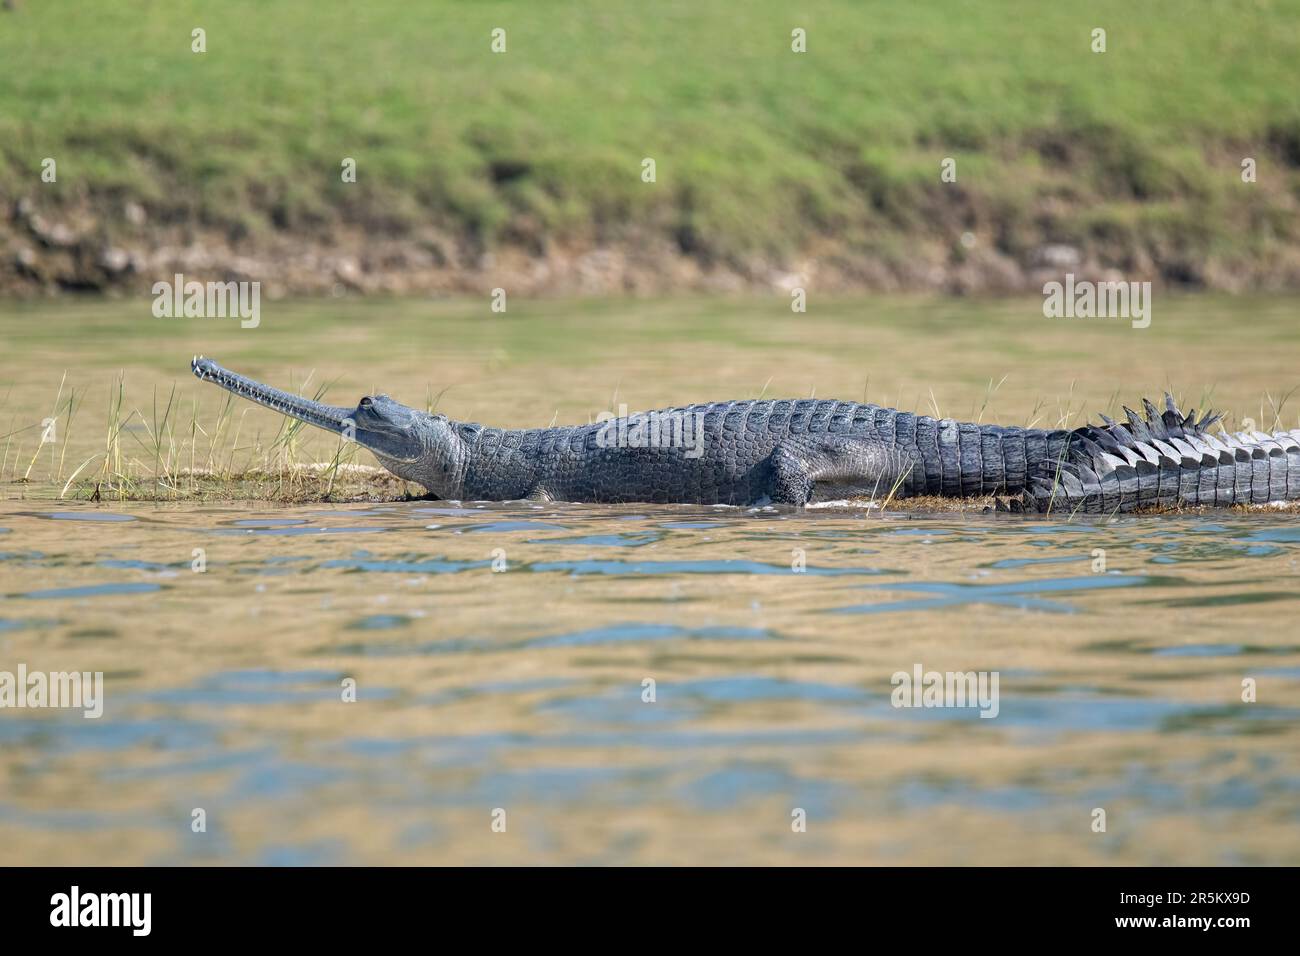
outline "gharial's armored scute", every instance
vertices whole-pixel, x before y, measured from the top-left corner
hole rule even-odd
[[[765,500],[801,506],[818,499],[888,495],[1005,496],[1029,508],[1106,513],[1159,505],[1215,505],[1300,499],[1300,432],[1210,434],[1216,415],[1182,415],[1167,395],[1165,412],[1145,402],[1146,419],[1127,409],[1128,420],[1065,431],[960,423],[860,403],[829,400],[752,400],[685,406],[579,426],[512,430],[486,427],[412,409],[382,395],[362,398],[355,409],[329,406],[255,382],[202,357],[192,363],[194,375],[292,417],[351,438],[368,448],[388,470],[446,499],[749,504]]]

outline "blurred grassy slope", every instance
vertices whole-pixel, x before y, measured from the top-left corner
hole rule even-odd
[[[1108,246],[1110,264],[1134,268],[1133,249],[1260,256],[1272,245],[1294,243],[1300,157],[1300,1],[1247,0],[1190,6],[1176,0],[1105,0],[1085,5],[1027,2],[827,3],[582,0],[578,2],[186,2],[46,0],[0,16],[0,198],[11,200],[38,190],[41,158],[58,158],[57,202],[137,199],[158,223],[190,222],[240,236],[324,229],[343,221],[391,235],[430,222],[483,249],[503,241],[543,250],[554,239],[609,243],[653,232],[703,260],[759,255],[789,256],[830,235],[841,246],[901,256],[908,236],[984,229],[1003,253],[1023,259],[1042,240]],[[1260,188],[1242,190],[1241,156],[1260,160]],[[959,162],[956,188],[939,182],[939,162],[948,155]],[[340,159],[358,160],[358,184],[340,183]],[[489,52],[492,28],[508,30],[508,53]],[[658,183],[640,182],[642,157],[656,158]],[[792,28],[807,29],[808,53],[790,52]],[[190,30],[207,30],[207,53],[190,53]],[[1105,27],[1109,51],[1093,54],[1090,32]]]

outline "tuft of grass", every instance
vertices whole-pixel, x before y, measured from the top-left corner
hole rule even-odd
[[[303,423],[285,418],[271,442],[264,444],[258,434],[251,443],[241,444],[246,407],[236,416],[234,396],[220,392],[214,420],[205,425],[204,407],[196,397],[184,403],[174,383],[164,395],[155,385],[147,413],[136,405],[128,408],[125,374],[119,371],[109,389],[101,446],[67,474],[67,452],[86,390],[67,387],[66,373],[56,389],[51,419],[62,426],[62,435],[42,442],[47,422],[21,425],[14,418],[4,438],[4,450],[0,460],[0,479],[31,486],[29,493],[46,491],[59,497],[131,500],[170,500],[239,497],[286,501],[343,498],[369,498],[390,494],[397,482],[403,495],[410,492],[406,485],[380,469],[357,464],[360,445],[340,440],[327,462],[305,461],[299,439]],[[36,453],[24,459],[25,437],[37,436]],[[328,386],[318,387],[313,397],[323,401]],[[51,450],[47,460],[40,453],[47,444]]]
[[[989,380],[985,392],[983,400],[977,411],[973,414],[973,421],[977,423],[982,423],[984,415],[988,410],[994,396],[997,391],[1006,381],[1009,376],[1005,373],[995,386],[991,377]]]
[[[104,459],[100,476],[107,482],[112,477],[121,477],[124,481],[121,447],[121,432],[130,419],[124,421],[121,416],[124,399],[124,376],[120,372],[114,386],[110,388],[105,443]]]

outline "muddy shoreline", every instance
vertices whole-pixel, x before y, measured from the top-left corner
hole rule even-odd
[[[261,503],[282,505],[382,503],[447,500],[425,492],[421,487],[374,466],[320,462],[269,471],[260,468],[237,474],[218,474],[206,469],[182,470],[165,482],[145,477],[124,481],[77,480],[63,494],[56,485],[44,482],[5,482],[0,485],[0,497],[10,500],[51,500],[108,505],[125,502],[206,502]],[[806,513],[839,515],[855,513],[877,518],[920,518],[955,515],[996,517],[1000,520],[1080,520],[1095,522],[1163,515],[1184,515],[1300,513],[1300,501],[1242,504],[1220,509],[1202,506],[1154,507],[1121,515],[1072,514],[1068,512],[1042,514],[1032,511],[1008,511],[1006,497],[987,495],[961,498],[928,496],[882,500],[855,498],[809,505]],[[721,510],[752,511],[752,506],[671,504],[648,507],[704,512]],[[556,501],[555,509],[589,509],[598,513],[610,506]],[[452,504],[480,504],[475,500]]]

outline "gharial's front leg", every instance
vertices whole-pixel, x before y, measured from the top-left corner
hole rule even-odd
[[[776,447],[769,458],[771,473],[769,496],[773,502],[805,506],[811,499],[817,482],[850,484],[858,487],[871,486],[888,493],[906,476],[915,463],[913,457],[906,451],[873,439],[853,436],[819,435],[788,438]]]

